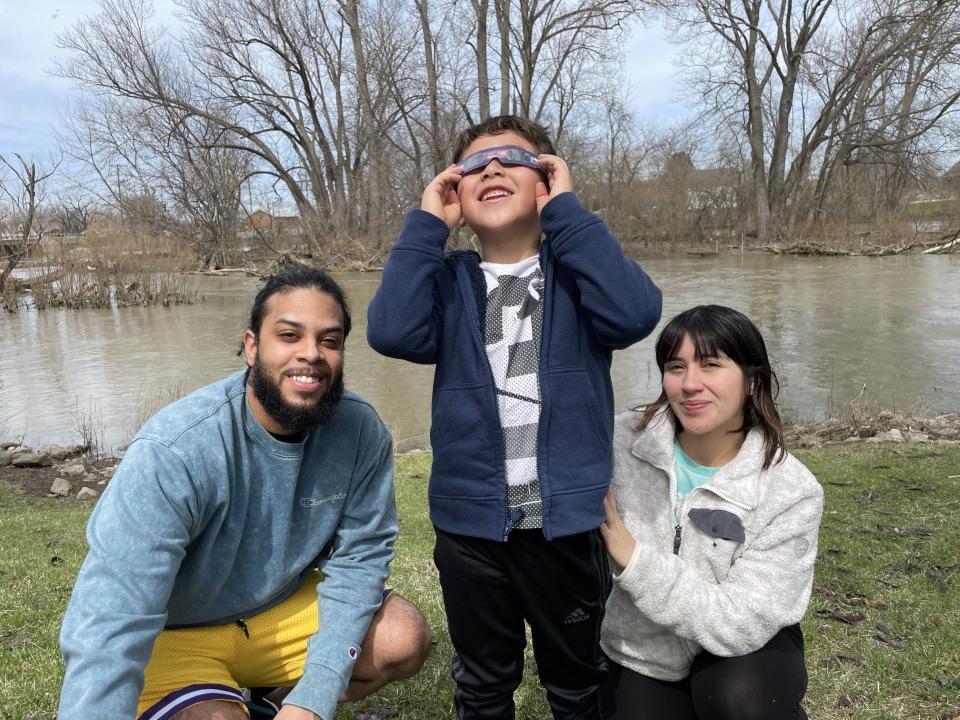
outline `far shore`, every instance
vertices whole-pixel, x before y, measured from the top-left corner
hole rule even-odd
[[[47,445],[29,447],[12,440],[0,441],[0,481],[12,482],[22,494],[77,500],[92,500],[98,497],[110,480],[120,460],[117,454],[99,452],[97,448],[86,445]],[[784,432],[787,446],[790,450],[802,450],[844,445],[890,443],[894,444],[913,443],[936,445],[960,445],[960,413],[950,413],[927,417],[899,414],[885,410],[874,413],[856,411],[847,416],[785,424]],[[396,455],[401,456],[429,453],[423,449],[406,450],[399,446]]]

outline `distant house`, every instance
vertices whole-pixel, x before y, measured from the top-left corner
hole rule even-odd
[[[274,215],[262,209],[258,209],[248,215],[244,223],[243,231],[248,234],[261,233],[268,233],[272,235],[299,235],[302,231],[301,217],[294,215]]]
[[[675,202],[685,195],[687,209],[696,211],[729,209],[737,207],[738,189],[741,179],[734,169],[719,167],[697,169],[689,155],[684,152],[677,152],[669,156],[662,171],[656,181],[661,192],[665,192]]]
[[[0,226],[0,258],[22,252],[27,247],[39,241],[41,235],[33,228],[26,238],[23,237],[23,224],[19,223],[15,225]]]
[[[740,178],[735,170],[724,168],[706,168],[697,170],[693,170],[688,179],[687,197],[689,209],[731,209],[737,207]]]

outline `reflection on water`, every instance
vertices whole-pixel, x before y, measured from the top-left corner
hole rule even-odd
[[[921,398],[927,412],[960,411],[960,385],[956,381],[960,355],[960,257],[924,256],[880,258],[800,258],[752,254],[713,258],[683,257],[652,260],[642,263],[664,292],[664,320],[697,303],[727,304],[748,314],[762,329],[782,385],[781,406],[788,416],[821,417],[832,408],[843,409],[866,388],[866,396],[877,405],[906,410]],[[248,311],[260,282],[244,278],[205,278],[201,285],[202,303],[169,308],[25,311],[0,317],[0,429],[31,444],[74,442],[78,437],[77,425],[91,417],[106,447],[117,448],[126,442],[140,423],[175,392],[188,392],[243,366],[236,354]],[[374,403],[403,448],[424,444],[429,425],[432,368],[383,358],[370,350],[365,341],[365,309],[380,279],[377,273],[339,274],[353,306],[354,329],[347,344],[346,371],[348,385]],[[615,355],[613,370],[616,406],[621,409],[656,397],[660,377],[653,361],[654,336]]]

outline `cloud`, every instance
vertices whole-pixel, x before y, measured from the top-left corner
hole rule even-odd
[[[54,146],[61,115],[76,93],[72,82],[52,75],[56,59],[65,55],[56,46],[56,36],[83,18],[97,13],[98,0],[32,0],[25,2],[0,0],[0,152],[17,151],[26,154],[44,154]],[[666,32],[659,24],[645,27],[638,22],[625,43],[624,77],[629,89],[628,104],[641,120],[669,122],[686,115],[686,110],[680,105],[676,61],[679,50],[668,41]],[[168,26],[177,24],[173,0],[154,0],[158,20]]]
[[[98,13],[98,0],[33,0],[0,2],[0,152],[19,152],[25,155],[42,155],[56,145],[56,129],[59,125],[61,114],[76,92],[73,82],[52,74],[56,59],[65,55],[56,46],[56,35],[83,18]],[[169,23],[173,18],[173,0],[154,0],[160,21]]]
[[[646,119],[659,122],[669,122],[677,120],[689,113],[689,109],[682,104],[678,63],[680,48],[669,41],[666,30],[659,24],[644,25],[636,23],[624,46],[624,76],[628,89],[627,105],[642,120]]]

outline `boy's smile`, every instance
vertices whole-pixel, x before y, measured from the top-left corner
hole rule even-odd
[[[541,231],[536,199],[538,183],[545,182],[541,171],[522,165],[503,165],[495,158],[482,168],[464,175],[458,183],[457,191],[464,220],[477,235],[483,249],[484,259],[505,262],[522,259],[536,253]],[[499,134],[482,136],[469,145],[463,153],[463,157],[490,148],[507,145],[522,147],[538,155],[538,151],[526,138],[509,131]],[[504,251],[511,257],[501,257]],[[490,255],[501,256],[497,260]]]

